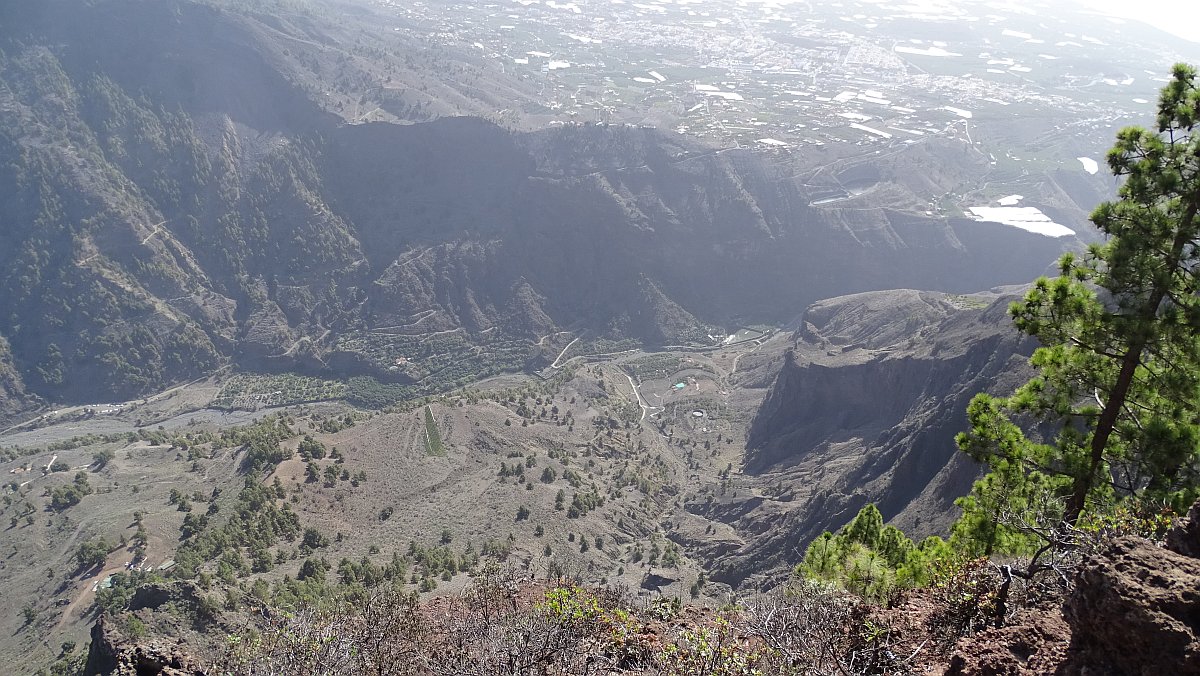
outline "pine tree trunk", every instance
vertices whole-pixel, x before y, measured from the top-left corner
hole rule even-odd
[[[1087,497],[1094,486],[1096,478],[1103,464],[1104,452],[1125,402],[1146,345],[1146,339],[1140,339],[1131,344],[1123,358],[1116,382],[1103,408],[1091,440],[1088,468],[1086,472],[1075,477],[1064,517],[1066,523],[1076,524],[1086,504]],[[1143,309],[1141,319],[1152,323],[1157,316],[1160,306],[1170,290],[1171,278],[1178,267],[1192,231],[1191,224],[1197,213],[1197,197],[1193,195],[1185,213],[1178,225],[1170,254],[1165,262],[1170,273],[1163,279],[1157,280]]]
[[[1102,464],[1104,452],[1126,397],[1143,350],[1144,344],[1134,346],[1125,354],[1116,383],[1097,422],[1097,426],[1091,440],[1089,462],[1087,471],[1075,477],[1070,498],[1066,507],[1065,521],[1073,525],[1076,524],[1084,508],[1087,496],[1091,491],[1096,476]]]

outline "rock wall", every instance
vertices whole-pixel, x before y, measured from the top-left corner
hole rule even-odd
[[[747,442],[746,469],[762,485],[781,485],[779,495],[736,498],[688,508],[728,523],[746,534],[746,546],[721,560],[715,579],[737,583],[756,571],[800,561],[807,543],[826,529],[837,529],[869,501],[877,504],[887,519],[915,537],[944,532],[955,517],[954,499],[967,492],[979,469],[956,448],[953,437],[966,426],[965,406],[980,391],[1007,393],[1028,376],[1026,361],[1034,344],[1012,328],[1006,309],[1021,290],[1015,288],[979,295],[960,296],[907,290],[866,293],[820,301],[807,311],[796,341],[754,419]]]

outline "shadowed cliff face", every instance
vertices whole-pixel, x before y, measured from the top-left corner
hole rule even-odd
[[[953,499],[967,491],[978,470],[956,450],[953,438],[965,426],[965,407],[977,391],[1007,391],[1019,384],[1031,345],[1012,328],[1005,309],[1013,294],[960,296],[910,291],[891,291],[836,298],[814,305],[754,421],[747,441],[746,470],[759,485],[779,485],[776,497],[728,500],[726,504],[690,507],[720,511],[737,529],[756,534],[744,548],[729,555],[718,566],[728,580],[741,581],[748,573],[799,560],[807,543],[825,529],[845,523],[867,502],[875,502],[887,518],[916,537],[943,531],[954,517]]]
[[[390,297],[370,307],[381,312],[415,314],[442,292],[462,297],[468,288],[479,305],[504,306],[517,286],[526,282],[546,300],[540,308],[560,326],[583,321],[598,331],[638,315],[659,316],[659,294],[696,322],[785,321],[819,298],[872,289],[908,287],[968,292],[1039,275],[1065,243],[987,223],[922,218],[894,212],[810,209],[807,196],[785,172],[742,150],[718,152],[654,130],[585,126],[514,135],[475,119],[449,119],[419,126],[362,125],[338,129],[326,154],[331,208],[356,226],[363,253],[377,274],[400,262],[387,279],[376,279],[384,291],[420,287],[419,298]],[[636,338],[680,340],[679,334],[653,322]]]

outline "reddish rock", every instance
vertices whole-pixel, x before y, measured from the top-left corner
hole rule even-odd
[[[1090,673],[1174,675],[1200,674],[1200,560],[1161,548],[1146,540],[1126,536],[1114,541],[1099,554],[1090,558],[1081,566],[1076,586],[1064,604],[1064,615],[1072,630],[1072,650],[1077,654],[1080,672]]]
[[[989,629],[960,641],[951,659],[946,674],[954,676],[1029,676],[1056,673],[1064,661],[1071,639],[1071,631],[1058,609],[1043,613],[1027,613],[1022,622],[1004,627]]]

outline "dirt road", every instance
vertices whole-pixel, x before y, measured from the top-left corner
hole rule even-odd
[[[90,606],[95,593],[92,589],[108,576],[120,572],[127,571],[124,563],[114,566],[107,566],[93,576],[82,580],[82,585],[79,591],[71,602],[64,610],[54,630],[60,629],[77,610],[82,614]],[[123,558],[128,555],[127,552],[121,552]]]

